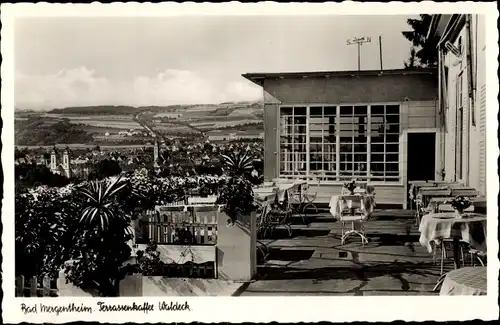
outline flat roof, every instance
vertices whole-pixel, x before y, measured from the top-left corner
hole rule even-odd
[[[323,77],[327,78],[330,77],[349,76],[353,77],[358,76],[373,76],[396,75],[400,75],[433,74],[437,74],[437,68],[413,68],[409,69],[376,70],[365,70],[357,71],[359,70],[345,71],[325,71],[303,72],[285,72],[263,73],[250,73],[242,74],[243,77],[261,86],[264,79],[277,78],[283,79],[286,78],[298,78],[319,77]]]

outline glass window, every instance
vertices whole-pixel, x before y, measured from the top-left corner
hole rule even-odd
[[[352,179],[391,182],[397,182],[399,178],[399,163],[400,109],[399,105],[342,105],[336,106],[280,107],[280,177],[302,178],[312,174],[324,180],[343,181]]]

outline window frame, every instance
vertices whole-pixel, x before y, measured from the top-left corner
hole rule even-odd
[[[464,69],[462,69],[457,75],[455,86],[456,87],[455,92],[456,121],[455,126],[455,180],[460,182],[464,180],[464,174],[463,170],[464,164],[464,156],[463,158],[464,150],[464,109],[465,107],[463,94],[464,92],[463,86],[464,80]]]
[[[342,180],[340,173],[340,138],[339,134],[340,128],[340,106],[366,106],[367,110],[366,133],[366,147],[367,145],[366,153],[367,159],[366,178],[368,183],[376,185],[399,186],[403,185],[404,181],[404,167],[401,163],[402,156],[404,152],[401,147],[403,143],[402,134],[403,127],[402,120],[402,115],[403,102],[358,102],[356,103],[343,103],[333,104],[315,103],[307,104],[303,103],[291,104],[278,104],[278,114],[276,133],[277,135],[278,159],[276,160],[277,166],[278,177],[291,178],[311,179],[314,173],[311,173],[310,164],[310,152],[311,145],[310,141],[311,123],[311,108],[326,107],[335,108],[335,115],[326,115],[329,116],[335,116],[335,162],[328,162],[335,165],[334,175],[335,180],[322,180],[323,184],[337,185],[344,184],[346,180]],[[384,118],[387,114],[385,106],[398,106],[398,114],[399,118],[398,127],[398,142],[390,142],[398,145],[398,151],[393,153],[398,155],[398,161],[393,163],[398,165],[398,177],[393,181],[386,181],[387,174],[386,169],[387,150],[386,149],[387,141],[384,133],[384,153],[380,153],[384,155],[384,171],[383,180],[368,176],[371,170],[371,144],[371,132],[371,106],[384,105]],[[282,159],[281,144],[281,112],[283,108],[292,108],[295,107],[306,107],[306,140],[307,144],[306,151],[306,169],[305,176],[295,174],[293,175],[283,175],[281,168]],[[323,108],[321,117],[325,117]],[[322,140],[322,151],[323,149],[324,140]],[[324,164],[324,157],[322,161]]]

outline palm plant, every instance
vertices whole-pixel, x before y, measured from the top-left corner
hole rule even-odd
[[[120,209],[116,199],[117,194],[127,186],[127,182],[124,182],[121,175],[113,180],[97,181],[89,182],[87,186],[78,188],[77,191],[86,201],[83,206],[80,216],[80,222],[90,225],[97,225],[99,230],[106,232],[117,219],[123,219],[126,217],[124,213],[120,213]]]
[[[248,152],[244,151],[238,152],[233,152],[229,154],[221,154],[222,160],[228,171],[231,176],[245,176],[251,173],[253,169],[253,160],[251,156]]]
[[[126,268],[125,263],[130,260],[132,250],[130,244],[133,239],[133,233],[130,222],[129,211],[126,204],[120,203],[120,195],[129,183],[124,181],[121,177],[117,178],[90,182],[76,189],[79,200],[80,210],[80,219],[75,220],[73,241],[70,249],[71,263],[67,265],[65,271],[67,280],[86,291],[102,296],[116,296],[118,292],[118,283],[123,279]]]
[[[253,161],[251,156],[246,152],[233,152],[233,153],[221,155],[223,164],[229,175],[230,179],[223,185],[218,194],[218,198],[217,202],[220,204],[225,204],[225,210],[228,214],[230,218],[227,223],[233,223],[239,216],[247,214],[256,209],[253,196],[252,183],[248,180],[253,169]]]

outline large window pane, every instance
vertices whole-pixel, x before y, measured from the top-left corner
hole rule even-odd
[[[306,116],[307,112],[306,107],[280,107],[280,149],[279,153],[280,157],[280,176],[287,177],[289,176],[293,178],[305,176],[307,170],[306,161],[308,149],[307,146],[307,125],[308,121]]]
[[[371,151],[370,168],[371,179],[375,181],[397,182],[399,179],[399,144],[400,130],[399,105],[373,105],[371,108],[371,120],[370,124],[371,130],[370,134],[371,138],[371,142],[370,147]]]
[[[373,105],[369,107],[365,105],[343,105],[338,106],[284,107],[280,108],[280,175],[293,178],[306,176],[307,172],[324,180],[341,181],[349,180],[354,177],[358,179],[366,179],[374,181],[397,182],[399,178],[399,149],[400,127],[399,105]]]
[[[323,114],[323,107],[310,107],[310,116],[317,116],[321,117]]]
[[[335,132],[336,128],[336,106],[328,106],[324,107],[310,107],[309,132],[309,141],[310,145],[309,150],[309,169],[310,173],[322,179],[329,179],[332,177],[331,173],[335,173],[334,176],[336,176],[336,167],[335,163],[336,153],[336,136]]]

